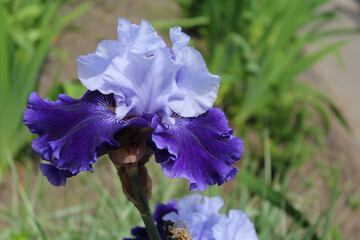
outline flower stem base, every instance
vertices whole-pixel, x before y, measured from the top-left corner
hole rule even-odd
[[[151,240],[161,240],[161,238],[157,229],[154,222],[149,206],[146,195],[145,195],[142,184],[140,180],[139,172],[137,166],[136,168],[126,169],[126,174],[128,175],[136,200],[137,203],[137,207],[141,215],[143,221],[148,232],[149,236]]]

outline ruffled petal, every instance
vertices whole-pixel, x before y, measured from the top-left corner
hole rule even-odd
[[[246,214],[240,210],[230,210],[227,218],[225,218],[220,221],[214,226],[212,230],[213,234],[215,240],[221,240],[225,239],[228,240],[239,240],[237,239],[246,240],[258,240],[258,238],[253,224],[248,218]]]
[[[170,29],[170,38],[173,44],[172,51],[177,55],[181,54],[181,51],[188,46],[190,39],[190,37],[186,34],[181,31],[181,27],[178,26]]]
[[[156,32],[152,27],[148,21],[144,20],[141,21],[140,25],[131,24],[127,19],[119,18],[118,23],[118,41],[105,40],[99,43],[98,47],[95,52],[84,56],[79,56],[77,60],[78,66],[78,76],[81,81],[89,90],[93,91],[97,90],[104,94],[117,93],[117,97],[121,96],[123,100],[124,97],[121,92],[121,90],[117,84],[108,83],[104,74],[111,75],[112,71],[107,71],[115,57],[121,58],[128,53],[135,53],[143,57],[154,54],[159,49],[165,49],[166,45],[162,38],[158,36]]]
[[[139,116],[145,113],[150,114],[155,114],[164,119],[170,119],[171,111],[168,105],[169,96],[175,96],[180,97],[181,95],[176,85],[175,78],[175,74],[178,69],[178,67],[171,58],[165,47],[156,51],[154,55],[148,57],[133,53],[127,53],[122,57],[118,57],[113,60],[105,74],[105,80],[107,84],[113,91],[117,104],[117,116],[122,119],[125,115],[130,116]]]
[[[167,214],[171,213],[172,212],[177,212],[176,206],[178,202],[174,200],[170,200],[167,204],[161,204],[161,203],[157,205],[153,214],[153,217],[157,224],[162,226],[164,223],[163,217]]]
[[[162,169],[165,175],[171,178],[187,178],[190,183],[190,190],[195,191],[200,191],[205,190],[207,186],[216,184],[220,185],[234,178],[238,170],[230,166],[240,159],[243,148],[242,140],[233,136],[232,131],[228,126],[228,123],[224,114],[220,109],[212,108],[205,113],[196,118],[185,118],[176,120],[175,125],[168,125],[162,124],[158,118],[154,117],[152,121],[152,126],[155,130],[152,134],[152,138],[153,144],[148,144],[154,148],[156,161],[162,165]]]
[[[173,51],[175,55],[175,62],[181,66],[176,75],[176,80],[178,88],[184,93],[186,94],[186,97],[180,99],[175,96],[170,98],[170,105],[173,111],[184,117],[195,117],[204,113],[211,108],[216,99],[220,81],[219,77],[210,73],[206,66],[206,64],[200,53],[191,47],[187,47],[189,41],[189,37],[186,34],[182,33],[180,27],[170,29],[170,36],[173,43]]]
[[[117,30],[118,34],[118,40],[121,44],[123,49],[125,49],[125,52],[131,51],[135,53],[138,53],[142,55],[150,55],[154,53],[157,49],[161,49],[166,47],[166,45],[162,38],[158,36],[156,32],[147,20],[142,20],[140,25],[133,24],[128,20],[124,18],[118,18],[118,26]]]
[[[170,221],[174,223],[174,225],[183,223],[188,230],[193,240],[225,240],[256,240],[258,239],[253,225],[246,215],[246,214],[241,211],[235,210],[230,210],[228,216],[218,213],[223,204],[223,200],[219,197],[213,197],[209,198],[205,196],[204,197],[199,194],[192,194],[178,201],[171,200],[166,204],[158,204],[154,213],[153,216],[157,224],[158,230],[162,239],[168,239],[162,234],[166,227],[165,221]],[[123,240],[145,240],[149,239],[146,229],[141,227],[132,228],[131,234],[136,238],[127,238]],[[163,220],[159,221],[159,216]]]
[[[23,120],[24,124],[28,126],[31,132],[39,135],[39,138],[33,141],[32,146],[35,151],[45,160],[50,161],[54,166],[60,170],[68,170],[74,175],[81,171],[92,171],[92,163],[96,162],[98,157],[106,152],[106,148],[110,149],[119,145],[113,138],[114,134],[122,129],[132,125],[141,126],[149,126],[148,120],[142,117],[125,120],[117,119],[114,111],[115,103],[114,99],[112,95],[104,95],[97,91],[93,92],[88,91],[81,99],[73,99],[65,95],[59,95],[58,101],[54,102],[46,100],[42,100],[36,93],[32,93],[29,98],[28,109],[25,110]]]
[[[80,56],[77,58],[78,70],[78,75],[80,80],[88,89],[92,91],[99,90],[104,94],[111,94],[111,89],[104,88],[104,73],[107,69],[111,62],[116,56],[120,55],[123,51],[121,44],[116,41],[104,40],[99,43],[95,53],[91,53],[85,56]]]
[[[77,174],[73,174],[68,170],[61,170],[57,168],[51,164],[47,164],[41,163],[40,165],[40,169],[43,175],[47,177],[48,181],[55,186],[64,186],[66,183],[66,179],[70,177],[74,176]]]
[[[119,18],[118,23],[118,41],[105,40],[99,43],[98,47],[94,53],[91,53],[85,56],[79,56],[77,60],[78,66],[78,76],[82,83],[91,91],[99,90],[102,94],[108,94],[112,93],[112,89],[106,83],[104,79],[104,74],[111,62],[116,56],[120,57],[124,54],[130,51],[144,56],[151,54],[157,49],[166,47],[165,42],[157,34],[148,21],[142,20],[140,25],[131,24],[127,19]]]
[[[214,103],[219,86],[220,78],[210,73],[200,53],[192,48],[187,46],[190,38],[182,32],[180,27],[170,29],[170,36],[173,42],[173,53],[169,52],[165,43],[157,34],[148,21],[142,20],[140,25],[131,24],[127,19],[120,18],[118,28],[118,41],[102,40],[95,53],[78,57],[78,74],[81,81],[91,91],[97,90],[104,94],[114,93],[117,103],[117,116],[122,119],[126,114],[140,115],[144,113],[157,114],[164,122],[170,124],[174,122],[169,117],[172,111],[184,117],[196,117],[207,111]],[[144,80],[138,89],[131,88],[138,86],[139,80]],[[143,97],[139,98],[138,93]]]

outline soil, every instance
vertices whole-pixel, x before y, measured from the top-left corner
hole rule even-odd
[[[318,201],[322,210],[325,206],[325,202],[330,198],[330,194],[327,190],[326,182],[335,174],[333,168],[338,170],[340,178],[339,184],[340,190],[340,195],[338,200],[335,205],[336,211],[334,222],[339,223],[339,227],[345,239],[351,239],[355,240],[359,239],[360,233],[360,211],[359,207],[360,201],[360,191],[359,187],[360,179],[360,128],[358,127],[360,123],[360,80],[359,82],[360,70],[359,66],[360,58],[360,35],[358,34],[351,37],[344,37],[351,41],[339,51],[341,61],[333,56],[328,57],[315,65],[309,74],[312,84],[327,94],[338,107],[347,120],[351,128],[348,133],[337,120],[333,119],[332,133],[327,137],[326,152],[319,154],[318,159],[317,158],[295,174],[299,177],[311,175],[317,176]],[[360,2],[349,0],[334,0],[331,4],[340,12],[341,18],[336,22],[330,25],[332,27],[344,27],[356,29],[360,27]],[[317,167],[314,167],[314,162],[320,161],[324,163]],[[323,172],[322,176],[319,176],[319,172]],[[328,173],[332,171],[333,175]]]
[[[77,79],[77,67],[76,58],[80,55],[85,55],[94,52],[99,42],[104,39],[117,40],[117,21],[118,17],[125,18],[138,25],[143,18],[151,22],[156,20],[175,19],[180,18],[180,9],[174,1],[170,0],[156,0],[152,1],[140,0],[96,0],[90,1],[80,0],[68,8],[70,9],[83,3],[91,2],[92,6],[91,9],[74,21],[72,25],[78,30],[62,35],[56,45],[65,50],[65,57],[59,59],[54,57],[49,59],[43,75],[40,95],[43,95],[50,86],[52,80],[60,65],[62,68],[60,80],[65,81]],[[163,34],[159,33],[166,39],[168,39],[168,33]]]

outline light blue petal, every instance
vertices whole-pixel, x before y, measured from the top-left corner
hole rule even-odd
[[[104,94],[116,93],[116,100],[120,102],[125,100],[125,96],[121,91],[119,81],[108,81],[109,79],[105,77],[118,72],[108,68],[113,68],[112,66],[127,60],[126,55],[128,54],[135,53],[139,55],[138,57],[149,57],[154,54],[159,49],[166,49],[166,44],[157,34],[148,21],[142,20],[140,25],[131,24],[127,19],[120,18],[118,22],[118,41],[105,40],[99,43],[98,47],[95,52],[84,56],[79,56],[77,60],[78,66],[78,76],[81,81],[89,90],[93,91],[97,90]],[[129,106],[122,104],[122,108],[123,115],[129,110]],[[118,75],[114,75],[110,77],[115,80]],[[145,66],[142,68],[150,67],[150,63]],[[140,67],[137,64],[135,68]]]
[[[80,56],[77,58],[78,70],[78,74],[79,78],[85,87],[92,91],[99,90],[104,83],[103,76],[104,78],[104,73],[113,59],[120,54],[121,50],[119,42],[108,40],[104,40],[99,43],[98,47],[95,52],[96,53],[91,53],[85,56]],[[100,91],[104,94],[109,94],[112,92]]]
[[[219,210],[220,210],[224,203],[222,198],[218,197],[212,197],[210,198],[204,197],[203,202],[200,206],[200,211],[205,212],[208,214],[217,214]]]
[[[194,194],[186,197],[182,199],[178,202],[176,206],[178,213],[173,212],[168,214],[163,217],[164,220],[169,220],[173,222],[184,221],[186,222],[186,226],[194,240],[213,240],[212,231],[212,227],[218,222],[222,220],[225,216],[218,214],[218,211],[221,207],[223,202],[222,202],[221,198],[215,197],[211,198],[203,197],[203,203],[201,203],[202,196],[199,194]]]
[[[183,198],[177,202],[176,208],[183,214],[193,213],[201,211],[200,208],[200,207],[202,196],[201,194],[192,194]]]
[[[214,238],[217,240],[258,240],[257,234],[256,234],[253,223],[250,221],[245,213],[239,210],[230,210],[227,218],[225,218],[220,221],[212,228]]]
[[[189,43],[190,39],[190,37],[186,34],[182,32],[181,31],[181,27],[175,27],[170,29],[170,38],[173,44],[173,45],[172,49],[175,54],[181,54],[181,50],[187,47]]]
[[[185,98],[180,99],[175,96],[170,98],[170,105],[173,111],[184,117],[195,117],[200,115],[212,107],[213,103],[216,99],[220,81],[219,77],[210,73],[200,53],[191,47],[187,47],[190,38],[185,34],[181,32],[181,27],[170,29],[170,36],[173,42],[173,47],[172,49],[175,55],[175,62],[181,66],[181,67],[176,75],[176,81],[179,89],[186,94]]]
[[[118,35],[118,41],[121,45],[124,48],[132,44],[134,41],[139,31],[140,26],[135,24],[133,24],[128,20],[125,18],[119,18],[118,21],[117,33]]]
[[[166,44],[146,20],[142,20],[140,25],[131,24],[127,19],[120,18],[118,26],[118,41],[101,41],[95,53],[78,57],[78,74],[81,81],[87,88],[93,91],[97,90],[104,94],[114,93],[117,104],[117,117],[122,118],[129,114],[153,113],[158,115],[164,123],[174,124],[174,120],[170,116],[173,111],[184,117],[196,117],[207,111],[213,104],[215,100],[220,81],[219,77],[211,74],[208,70],[199,52],[187,46],[190,38],[182,32],[180,27],[171,29],[170,34],[174,45],[173,50],[175,57],[166,50]],[[135,83],[128,82],[133,80]]]
[[[125,50],[125,52],[132,51],[132,52],[147,55],[151,55],[155,51],[160,48],[165,48],[166,44],[161,37],[157,35],[156,31],[153,28],[148,21],[144,20],[141,21],[140,25],[132,24],[125,18],[118,18],[118,30],[117,28],[118,35],[118,40],[119,42]]]
[[[111,89],[114,94],[117,105],[117,114],[119,118],[126,116],[138,116],[145,113],[150,114],[155,114],[164,119],[170,119],[171,110],[168,104],[169,96],[176,96],[181,99],[181,94],[176,85],[175,79],[175,75],[179,67],[171,58],[166,48],[156,50],[155,54],[149,57],[134,53],[127,53],[120,57],[114,58],[105,73],[103,90]]]

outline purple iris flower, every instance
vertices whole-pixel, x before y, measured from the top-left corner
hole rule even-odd
[[[257,240],[258,238],[253,224],[248,218],[246,214],[240,210],[230,210],[228,215],[219,214],[218,212],[223,204],[223,200],[219,197],[203,197],[199,194],[192,194],[178,201],[171,200],[166,204],[158,204],[154,213],[153,216],[162,239],[166,240],[166,222],[170,221],[173,223],[183,223],[188,230],[193,240]],[[129,238],[123,240],[149,240],[146,229],[141,227],[132,228],[131,234],[135,237],[131,239]]]
[[[143,20],[140,25],[131,24],[127,19],[119,19],[117,41],[104,40],[100,42],[95,52],[78,58],[78,74],[81,81],[89,90],[81,99],[74,99],[61,93],[56,102],[41,99],[35,92],[29,96],[28,108],[24,112],[23,123],[29,127],[31,132],[40,136],[31,143],[33,148],[47,163],[42,163],[40,167],[42,172],[52,184],[57,186],[66,184],[66,179],[75,175],[82,171],[92,171],[92,165],[102,155],[119,147],[115,137],[120,130],[133,126],[151,128],[146,145],[154,151],[156,161],[161,164],[164,174],[170,178],[187,178],[190,183],[190,190],[205,190],[207,186],[216,184],[220,185],[232,179],[237,174],[237,169],[230,166],[240,159],[243,148],[242,140],[233,135],[223,111],[212,107],[217,95],[220,79],[209,72],[200,53],[188,45],[190,37],[181,32],[181,27],[170,28],[170,35],[173,46],[171,50],[147,21]]]

